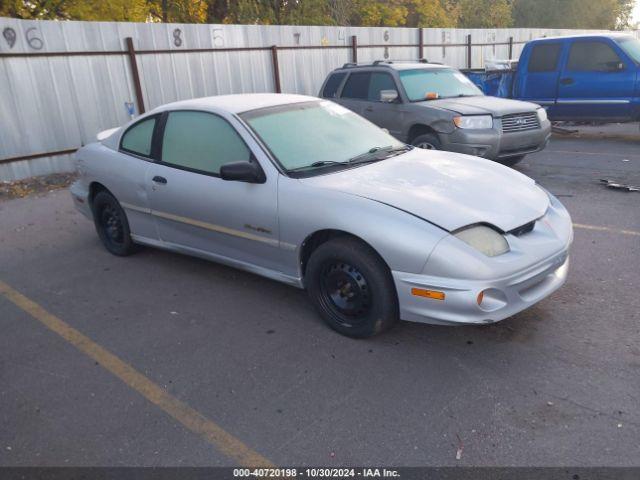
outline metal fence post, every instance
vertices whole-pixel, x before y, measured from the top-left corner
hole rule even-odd
[[[508,50],[508,59],[511,60],[513,55],[513,36],[511,36],[509,37]]]
[[[357,36],[352,34],[351,39],[352,57],[352,61],[353,63],[357,63]]]
[[[423,28],[419,28],[418,31],[418,38],[419,36],[418,42],[419,46],[418,55],[419,60],[422,60],[424,57],[424,35]]]
[[[273,45],[271,48],[273,71],[275,91],[277,93],[281,93],[281,87],[279,67],[277,46]]]
[[[126,37],[126,42],[128,55],[131,69],[134,88],[139,115],[145,113],[145,109],[144,102],[140,80],[136,57],[133,41],[131,37]]]
[[[468,34],[467,37],[467,68],[470,69],[472,68],[472,39],[471,34]]]

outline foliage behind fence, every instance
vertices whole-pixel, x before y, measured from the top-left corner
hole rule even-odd
[[[182,99],[222,94],[277,91],[315,95],[328,72],[348,61],[368,62],[377,59],[415,60],[422,57],[455,66],[481,68],[487,58],[517,57],[524,43],[532,38],[573,33],[578,31],[530,29],[419,29],[368,27],[274,26],[166,24],[138,24],[134,23],[30,21],[0,18],[0,121],[0,180],[8,180],[72,169],[71,152],[80,145],[93,141],[97,132],[124,123],[143,109],[149,110],[161,104]]]

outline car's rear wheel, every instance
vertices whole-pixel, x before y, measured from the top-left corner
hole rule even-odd
[[[397,322],[399,316],[396,290],[389,269],[377,253],[364,243],[354,238],[344,237],[331,240],[319,246],[310,257],[306,270],[306,285],[310,299],[328,325],[339,333],[356,338],[364,338],[380,333]]]
[[[411,144],[416,147],[429,150],[441,150],[441,143],[438,137],[435,133],[425,133],[420,135],[419,135],[412,140]]]
[[[100,239],[105,247],[110,253],[120,256],[127,256],[134,252],[135,246],[131,238],[128,221],[125,213],[117,200],[108,192],[102,191],[97,193],[92,203],[93,213],[96,230]]]

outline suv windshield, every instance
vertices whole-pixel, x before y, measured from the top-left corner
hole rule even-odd
[[[439,98],[448,98],[464,96],[479,96],[483,95],[482,91],[477,88],[465,75],[458,71],[453,69],[425,69],[403,70],[399,71],[400,78],[409,99],[413,102]]]
[[[289,172],[318,170],[329,167],[343,167],[377,160],[405,150],[406,146],[384,131],[368,121],[347,109],[330,101],[313,101],[276,106],[247,112],[240,115],[263,142],[283,168]]]
[[[636,63],[640,63],[640,40],[639,40],[630,36],[617,39],[617,42],[620,46]]]

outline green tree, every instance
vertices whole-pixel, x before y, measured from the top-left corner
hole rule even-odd
[[[10,17],[24,19],[65,19],[69,18],[67,10],[67,0],[32,0],[28,1],[20,0],[0,0],[0,16]]]
[[[409,11],[405,1],[401,0],[358,0],[355,6],[355,18],[358,25],[367,26],[382,26],[395,27],[405,25]]]
[[[156,21],[179,23],[203,23],[208,21],[208,2],[204,0],[147,0],[147,7],[149,16]]]
[[[518,27],[597,29],[621,29],[628,26],[634,4],[633,0],[515,0],[513,11],[514,25]]]
[[[405,2],[409,10],[406,25],[410,27],[422,27],[426,28],[431,27],[437,28],[454,27],[458,24],[458,19],[460,12],[459,6],[454,1],[448,0],[409,0]]]
[[[512,4],[510,0],[458,0],[459,16],[458,27],[463,28],[505,28],[511,26],[513,22],[512,13]]]

